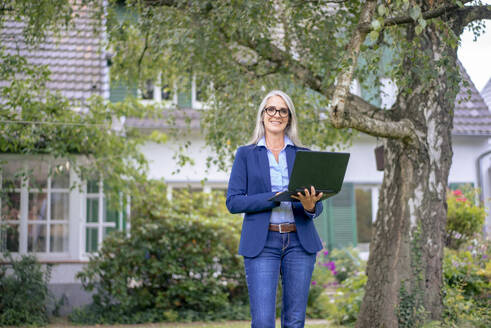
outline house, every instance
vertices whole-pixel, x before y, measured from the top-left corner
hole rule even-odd
[[[374,151],[382,142],[373,137],[360,133],[353,142],[352,146],[343,150],[350,152],[351,156],[346,174],[342,192],[325,203],[325,210],[321,218],[317,220],[317,227],[328,248],[351,245],[358,246],[367,252],[372,223],[376,218],[378,204],[379,190],[383,177],[383,172],[377,171]],[[491,112],[463,67],[459,64],[464,80],[468,82],[468,87],[462,87],[456,99],[456,103],[452,139],[454,153],[449,178],[449,187],[456,188],[460,185],[469,184],[482,189],[483,200],[488,200],[491,194],[491,180],[489,175],[491,148]],[[193,155],[195,165],[186,165],[176,172],[173,165],[162,166],[161,163],[176,162],[173,158],[179,147],[179,143],[175,142],[163,145],[148,143],[142,149],[150,163],[150,177],[155,178],[164,178],[170,187],[168,193],[172,194],[172,189],[188,187],[194,190],[226,190],[228,178],[227,172],[219,171],[212,167],[205,172],[207,157],[214,154],[206,146],[199,133],[199,114],[202,109],[194,109],[192,103],[176,104],[181,107],[181,115],[192,118],[191,127],[193,131],[189,137],[190,145],[186,152]],[[147,130],[159,129],[166,131],[169,127],[165,120],[149,120],[127,118],[125,125]],[[389,108],[395,98],[395,88],[385,82],[384,95],[378,101],[377,105]],[[355,84],[353,91],[359,95],[364,96],[364,92]],[[487,235],[491,226],[491,217],[486,218]],[[188,99],[195,99],[196,88],[193,87]],[[162,92],[155,86],[154,95]],[[204,184],[200,183],[206,178]],[[187,141],[182,140],[182,145]]]
[[[90,253],[96,251],[107,230],[117,228],[124,229],[121,213],[114,213],[105,207],[105,199],[102,189],[93,181],[81,181],[67,162],[44,155],[0,154],[1,168],[1,188],[9,191],[1,195],[0,224],[4,227],[0,231],[0,251],[10,251],[13,255],[26,254],[35,254],[41,263],[53,264],[50,288],[58,298],[64,294],[68,298],[70,307],[78,306],[91,301],[90,295],[81,292],[80,283],[74,277],[88,261]],[[74,28],[67,31],[62,31],[59,36],[51,34],[35,48],[27,46],[22,35],[24,23],[7,19],[3,24],[0,36],[0,43],[6,53],[24,55],[33,65],[47,65],[52,73],[47,86],[51,91],[57,91],[72,102],[74,107],[82,108],[89,97],[96,94],[109,100],[109,69],[105,53],[100,51],[105,35],[103,21],[102,28],[94,31],[93,9],[79,3],[72,6],[79,15],[74,17]],[[32,177],[24,184],[12,174],[21,167],[34,170]],[[76,182],[82,182],[82,190],[68,188]],[[57,173],[49,178],[48,171],[55,168]],[[0,81],[0,87],[8,86],[8,81]]]
[[[25,186],[15,179],[13,187],[2,199],[0,223],[10,228],[0,232],[0,250],[7,250],[16,254],[35,254],[41,263],[54,264],[50,286],[56,297],[66,296],[68,300],[62,311],[90,302],[90,295],[81,290],[81,286],[74,276],[88,262],[90,254],[96,251],[108,229],[127,229],[128,222],[123,212],[111,212],[105,205],[105,194],[95,181],[82,181],[66,163],[46,156],[26,156],[18,154],[0,154],[2,162],[2,188],[6,187],[3,183],[12,177],[12,172],[20,167],[34,168],[34,176]],[[191,77],[188,90],[171,90],[148,83],[146,90],[127,89],[117,84],[110,86],[107,55],[98,48],[105,37],[104,30],[93,31],[91,9],[81,5],[75,9],[81,14],[75,18],[74,30],[62,33],[58,39],[51,35],[35,49],[27,48],[21,37],[22,22],[6,21],[0,35],[1,44],[9,51],[25,55],[31,63],[48,65],[52,73],[49,87],[82,106],[87,98],[95,94],[111,101],[123,100],[127,94],[137,95],[144,101],[164,102],[167,108],[181,107],[180,114],[172,125],[165,120],[127,118],[124,125],[148,131],[185,127],[187,118],[191,119],[191,132],[188,139],[161,144],[147,143],[141,149],[150,162],[149,176],[156,179],[163,178],[169,186],[168,193],[172,198],[172,191],[181,188],[206,191],[227,189],[228,174],[212,166],[206,170],[207,157],[214,154],[205,144],[199,132],[200,111],[207,110],[200,98],[199,88]],[[372,223],[376,218],[379,188],[384,174],[376,169],[374,150],[381,142],[370,136],[359,134],[347,150],[352,154],[341,193],[326,202],[324,214],[316,221],[319,232],[329,247],[352,245],[367,249]],[[491,143],[491,112],[463,69],[464,78],[469,81],[470,99],[466,98],[467,90],[462,89],[457,98],[453,133],[454,157],[449,179],[451,185],[470,183],[483,189],[483,199],[488,200],[491,194]],[[187,152],[194,160],[194,165],[186,165],[179,168],[174,157],[179,148],[188,146]],[[380,105],[389,106],[395,89],[384,80],[384,90],[389,95],[380,98]],[[60,173],[55,176],[48,177],[49,167],[56,167]],[[72,182],[82,182],[82,190],[68,188]],[[355,85],[354,92],[364,97],[364,91]],[[488,216],[486,223],[489,236],[491,220]],[[31,183],[37,185],[41,190],[30,189]],[[486,95],[490,93],[491,87],[488,81]]]

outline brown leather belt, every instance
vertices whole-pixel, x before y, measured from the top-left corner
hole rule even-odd
[[[284,223],[282,224],[271,224],[269,225],[269,229],[270,231],[274,231],[282,233],[294,232],[296,231],[296,227],[294,223]]]

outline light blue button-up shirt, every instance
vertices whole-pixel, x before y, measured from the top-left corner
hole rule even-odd
[[[292,141],[285,135],[284,138],[284,148],[280,151],[277,162],[273,154],[266,146],[265,137],[262,137],[256,145],[266,147],[268,157],[269,163],[271,184],[272,192],[278,192],[288,190],[289,179],[287,162],[285,149],[287,145],[294,145]],[[270,220],[270,223],[278,224],[288,222],[294,222],[294,219],[291,202],[281,202],[280,206],[273,208]]]

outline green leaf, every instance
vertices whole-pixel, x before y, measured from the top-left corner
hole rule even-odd
[[[424,29],[427,25],[427,23],[425,19],[421,17],[421,18],[418,19],[418,22],[420,26]]]
[[[371,31],[369,34],[370,39],[374,41],[376,41],[378,39],[379,33],[380,32],[373,30],[375,31]]]
[[[385,6],[382,4],[381,3],[378,7],[378,13],[380,16],[384,16],[385,15],[387,11]]]
[[[421,34],[423,30],[424,29],[420,26],[422,25],[418,25],[415,27],[415,31],[417,35]]]
[[[416,5],[410,9],[410,17],[415,21],[417,21],[421,14],[421,10],[419,6]]]
[[[155,130],[150,134],[149,139],[157,143],[166,143],[168,140],[168,135],[157,130]]]
[[[376,31],[379,31],[381,27],[381,23],[377,20],[373,20],[371,23],[372,29]]]

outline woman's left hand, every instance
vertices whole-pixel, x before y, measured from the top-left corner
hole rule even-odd
[[[306,187],[304,191],[305,195],[300,192],[297,193],[298,196],[292,195],[291,197],[300,201],[302,204],[305,210],[309,212],[315,212],[315,208],[316,202],[320,200],[323,195],[323,193],[322,192],[317,195],[316,194],[314,186],[311,186],[310,194],[308,189]]]

